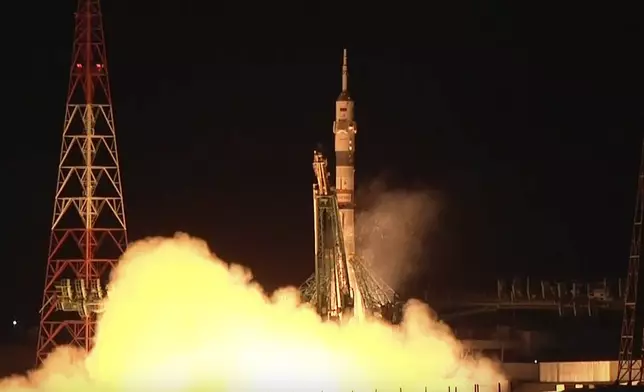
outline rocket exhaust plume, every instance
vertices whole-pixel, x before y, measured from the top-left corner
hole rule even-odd
[[[300,302],[296,288],[284,288],[268,297],[244,267],[225,263],[212,254],[205,242],[180,233],[173,238],[153,238],[132,244],[113,272],[108,299],[98,327],[94,349],[86,356],[72,348],[58,348],[41,367],[25,377],[16,377],[0,381],[0,391],[20,392],[25,391],[227,391],[231,392],[276,391],[345,392],[400,391],[446,391],[448,386],[458,386],[461,391],[471,390],[474,383],[479,383],[482,391],[496,391],[496,384],[502,377],[491,362],[460,359],[461,347],[446,326],[437,321],[426,306],[414,300],[406,305],[404,323],[395,327],[376,321],[352,322],[342,325],[321,322],[313,310]]]

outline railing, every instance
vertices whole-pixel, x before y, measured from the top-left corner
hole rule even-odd
[[[426,291],[425,300],[440,313],[445,309],[460,310],[453,315],[465,315],[502,309],[525,309],[558,311],[560,315],[592,315],[603,310],[621,310],[623,306],[623,284],[621,280],[608,281],[607,279],[592,282],[574,281],[553,281],[523,278],[499,279],[496,286],[496,294],[490,291],[486,294],[470,295],[465,294],[457,297],[453,297],[442,295],[431,295]]]
[[[474,384],[467,388],[461,388],[454,386],[448,386],[441,391],[452,392],[467,392],[471,391],[476,392],[511,392],[511,390],[508,383],[508,388],[503,388],[503,383],[499,383],[496,385],[487,385],[482,388],[480,384]],[[425,387],[421,390],[415,389],[405,389],[401,387],[395,390],[388,389],[386,390],[381,390],[377,388],[374,389],[373,392],[442,392],[433,388]],[[352,389],[351,392],[358,392]],[[363,392],[364,391],[359,389],[359,392]]]

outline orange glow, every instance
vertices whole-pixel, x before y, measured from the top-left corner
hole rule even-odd
[[[250,272],[239,265],[227,265],[212,254],[205,242],[180,233],[173,238],[153,238],[132,244],[114,272],[104,312],[99,323],[94,350],[86,357],[74,349],[60,348],[51,355],[42,368],[23,378],[0,380],[0,391],[205,391],[308,391],[312,392],[387,391],[446,391],[448,386],[458,386],[460,391],[472,391],[474,383],[481,384],[480,391],[496,391],[496,383],[503,378],[489,361],[468,361],[460,359],[461,347],[446,326],[436,321],[428,307],[414,300],[406,305],[404,324],[394,327],[375,320],[353,321],[343,325],[322,322],[311,308],[299,303],[299,295],[295,288],[285,288],[268,297],[258,285],[251,282]]]

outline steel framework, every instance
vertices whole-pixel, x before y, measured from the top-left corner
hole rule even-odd
[[[393,314],[393,306],[396,298],[393,290],[377,277],[356,257],[348,258],[345,251],[339,208],[335,190],[330,184],[328,178],[327,161],[320,152],[314,152],[313,166],[316,177],[316,183],[313,187],[315,245],[315,272],[300,288],[303,298],[314,305],[321,316],[326,319],[340,319],[342,315],[354,311],[358,306],[361,313],[379,314],[384,317],[393,318],[385,314],[389,311]]]
[[[601,312],[614,311],[622,311],[624,303],[622,280],[610,281],[606,279],[599,281],[557,281],[532,279],[528,278],[497,279],[496,293],[491,292],[456,296],[447,295],[443,292],[430,293],[428,289],[423,296],[426,302],[432,304],[432,308],[440,314],[442,319],[447,319],[481,313],[509,310],[522,310],[558,312],[559,316],[594,316]]]
[[[644,347],[640,346],[640,351],[634,359],[633,353],[636,334],[637,308],[640,265],[640,257],[642,241],[642,222],[644,210],[644,144],[643,142],[641,154],[636,196],[634,216],[626,285],[624,299],[624,314],[622,324],[617,379],[618,383],[631,385],[642,382],[643,370],[642,351]],[[638,341],[644,337],[640,335]]]
[[[87,350],[91,348],[98,304],[104,293],[99,282],[105,278],[127,246],[126,223],[118,158],[101,12],[99,0],[79,0],[75,20],[75,34],[56,190],[42,307],[36,362],[41,362],[54,347],[61,344],[74,344]]]
[[[327,160],[318,152],[314,152],[313,168],[317,181],[313,188],[315,235],[315,291],[318,295],[314,299],[315,306],[319,314],[324,318],[339,319],[344,313],[353,311],[354,304],[352,292],[355,288],[351,287],[348,264],[339,217],[340,215],[336,196],[328,181]]]

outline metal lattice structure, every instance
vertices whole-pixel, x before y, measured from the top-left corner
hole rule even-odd
[[[104,295],[100,281],[106,278],[127,246],[126,223],[116,141],[101,11],[99,0],[79,0],[75,20],[75,34],[54,207],[37,350],[37,362],[41,362],[54,347],[61,344],[72,344],[90,350],[94,333],[96,312],[100,311],[100,302]]]
[[[315,234],[315,265],[314,284],[316,296],[312,300],[319,314],[326,318],[333,319],[338,319],[347,312],[352,312],[354,306],[344,243],[341,229],[340,216],[336,195],[329,185],[329,174],[327,170],[327,162],[320,152],[314,152],[313,167],[317,182],[313,187]]]
[[[617,382],[621,384],[625,383],[631,385],[642,382],[643,375],[642,342],[643,336],[639,334],[636,340],[636,333],[640,331],[636,328],[637,316],[637,307],[640,265],[640,258],[642,242],[642,222],[644,210],[644,142],[642,148],[637,188],[635,208],[627,276],[624,299],[624,313],[621,332]],[[639,352],[634,356],[633,350],[636,341],[640,341]]]
[[[511,279],[497,279],[496,292],[489,290],[485,292],[469,293],[460,292],[456,295],[447,294],[443,291],[430,292],[426,291],[424,297],[425,303],[431,303],[434,310],[444,319],[450,319],[482,313],[512,310],[555,312],[562,317],[589,317],[597,315],[603,312],[612,312],[623,311],[624,301],[624,288],[621,279],[613,280],[605,279],[598,281],[590,281],[578,280],[566,281],[544,280],[516,277]]]
[[[348,311],[353,311],[355,306],[360,306],[365,312],[373,314],[382,314],[386,307],[393,304],[395,295],[393,290],[375,276],[365,265],[355,258],[347,259],[343,239],[342,227],[339,218],[340,214],[335,190],[329,185],[327,166],[327,162],[320,152],[315,152],[313,165],[317,181],[313,188],[315,235],[315,272],[300,288],[304,299],[314,305],[318,313],[324,318],[335,319],[339,318]]]

